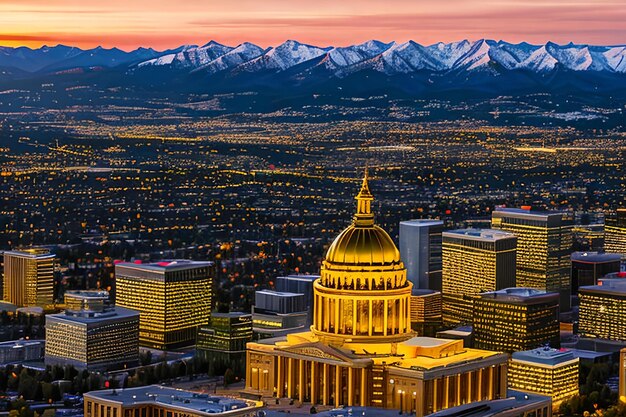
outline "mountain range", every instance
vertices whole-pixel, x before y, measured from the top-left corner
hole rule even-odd
[[[274,47],[265,48],[246,42],[236,46],[229,46],[213,41],[201,46],[187,45],[165,51],[142,48],[127,52],[116,48],[108,49],[100,47],[87,50],[61,45],[36,49],[0,47],[0,81],[48,77],[56,75],[103,71],[117,73],[117,79],[128,79],[132,82],[165,85],[169,83],[189,84],[192,80],[197,85],[250,85],[256,83],[278,86],[329,83],[336,85],[343,80],[374,78],[377,82],[393,82],[405,89],[409,78],[412,91],[428,89],[429,85],[450,86],[461,82],[467,85],[479,84],[493,88],[493,82],[499,80],[503,87],[510,88],[514,85],[547,84],[554,85],[578,83],[584,89],[589,80],[599,80],[593,89],[609,89],[617,82],[617,89],[625,89],[626,71],[626,45],[603,46],[568,43],[563,46],[552,42],[538,45],[481,39],[477,41],[464,40],[450,43],[442,42],[427,46],[411,41],[402,43],[371,40],[360,44],[342,47],[319,47],[290,40]]]

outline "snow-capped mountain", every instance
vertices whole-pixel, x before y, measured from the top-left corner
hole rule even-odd
[[[138,66],[171,66],[179,68],[190,68],[194,69],[205,65],[235,49],[231,47],[223,45],[214,41],[210,42],[200,47],[196,46],[184,46],[179,51],[161,56],[139,63]]]
[[[199,67],[196,71],[204,71],[211,74],[231,69],[260,56],[266,51],[262,48],[249,42],[245,42],[223,55],[208,63]]]
[[[237,67],[236,70],[246,72],[271,71],[282,71],[304,62],[318,57],[329,51],[332,48],[321,48],[309,45],[303,44],[293,40],[289,40],[274,48],[271,48],[262,55],[247,62]]]
[[[234,76],[262,72],[293,74],[290,68],[298,67],[298,77],[336,77],[341,78],[364,71],[373,71],[389,76],[428,72],[443,74],[457,74],[483,72],[496,76],[507,71],[523,71],[539,74],[555,71],[596,72],[626,74],[626,45],[596,46],[572,44],[560,45],[550,42],[543,45],[534,45],[523,42],[517,44],[483,39],[477,41],[441,42],[427,46],[411,41],[400,43],[386,43],[374,40],[355,45],[342,47],[318,47],[289,40],[275,47],[264,48],[245,42],[235,47],[225,45],[212,41],[202,46],[187,45],[171,50],[160,52],[143,48],[128,52],[116,48],[106,49],[101,47],[85,50],[61,45],[36,49],[0,47],[0,68],[12,68],[29,73],[46,72],[83,67],[103,67],[130,69],[129,74],[149,68],[157,71],[161,68],[184,72],[203,72],[207,75],[229,72]]]

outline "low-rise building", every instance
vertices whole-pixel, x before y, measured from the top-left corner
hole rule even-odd
[[[45,340],[17,340],[0,343],[0,365],[3,365],[15,363],[21,363],[31,361],[38,361],[43,359]]]
[[[92,391],[84,394],[84,417],[214,417],[224,416],[233,417],[256,417],[257,413],[263,406],[263,402],[217,396],[170,388],[156,385],[133,388]]]
[[[65,303],[70,307],[62,313],[46,315],[46,336],[45,359],[46,365],[72,365],[78,369],[99,370],[106,370],[117,369],[137,365],[139,358],[139,312],[124,308],[111,306],[108,301],[108,293],[104,291],[78,291],[65,293]]]
[[[508,373],[508,385],[510,389],[542,395],[550,396],[553,402],[557,403],[579,393],[579,359],[573,355],[573,352],[567,349],[554,349],[545,347],[526,351],[514,352],[509,362]]]
[[[579,297],[580,301],[579,312],[579,334],[585,338],[593,338],[613,340],[626,341],[626,280],[622,278],[620,279],[605,279],[601,281],[601,285],[579,287]]]

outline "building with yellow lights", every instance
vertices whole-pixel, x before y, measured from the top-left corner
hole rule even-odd
[[[579,288],[579,333],[581,337],[613,340],[626,341],[626,281],[622,278],[600,280],[602,285],[584,286]]]
[[[55,260],[55,255],[50,253],[47,249],[37,248],[4,252],[4,268],[3,291],[4,300],[20,307],[38,306],[43,307],[53,304],[53,295]]]
[[[508,383],[510,389],[531,393],[550,396],[554,404],[579,393],[579,358],[573,356],[572,351],[565,349],[555,349],[547,347],[543,347],[527,351],[514,352],[509,362],[508,375]]]
[[[499,207],[492,212],[492,227],[514,233],[518,238],[516,286],[539,289],[554,292],[560,292],[560,312],[570,311],[571,306],[570,257],[573,239],[572,230],[572,219],[563,213],[555,212],[541,212],[528,209],[505,208]]]
[[[314,302],[313,323],[311,330],[247,344],[246,390],[255,393],[295,399],[312,404],[383,407],[403,410],[421,416],[469,402],[498,398],[506,395],[507,355],[465,348],[462,341],[415,336],[411,329],[411,283],[407,281],[406,272],[398,250],[388,234],[375,224],[371,208],[372,197],[366,177],[357,198],[357,210],[352,223],[332,243],[322,263],[320,278],[314,282]]]
[[[115,266],[116,305],[141,312],[139,341],[141,345],[158,349],[168,349],[195,344],[198,327],[208,324],[212,305],[213,284],[212,271],[212,263],[183,260],[174,260],[154,263],[120,263]]]
[[[105,291],[70,291],[65,294],[66,311],[62,313],[46,315],[46,328],[45,361],[46,365],[72,365],[78,369],[99,370],[107,370],[118,369],[137,365],[139,361],[139,312],[120,307],[115,307],[109,304],[109,294]]]
[[[619,384],[618,389],[619,401],[626,404],[626,347],[620,350],[619,356],[620,354],[619,365]]]
[[[442,323],[442,294],[438,291],[426,289],[413,288],[411,299],[411,326],[418,336],[434,336],[441,327]]]
[[[473,326],[474,347],[482,349],[504,352],[524,351],[536,348],[548,344],[553,347],[560,347],[559,298],[559,293],[548,293],[544,291],[526,288],[508,288],[503,290],[480,294],[474,301]]]
[[[626,208],[620,208],[612,215],[607,217],[605,221],[605,226],[604,230],[605,234],[605,239],[604,250],[609,253],[617,253],[621,255],[623,259],[626,258]]]
[[[516,255],[517,239],[513,234],[499,230],[483,229],[462,229],[443,232],[442,249],[443,268],[442,281],[443,305],[443,322],[447,325],[472,324],[473,299],[483,292],[493,291],[516,286]]]

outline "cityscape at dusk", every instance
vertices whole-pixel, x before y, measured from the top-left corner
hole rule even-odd
[[[542,417],[626,417],[626,8],[621,0],[312,1],[130,1],[0,1],[0,417],[285,417],[289,416]]]

